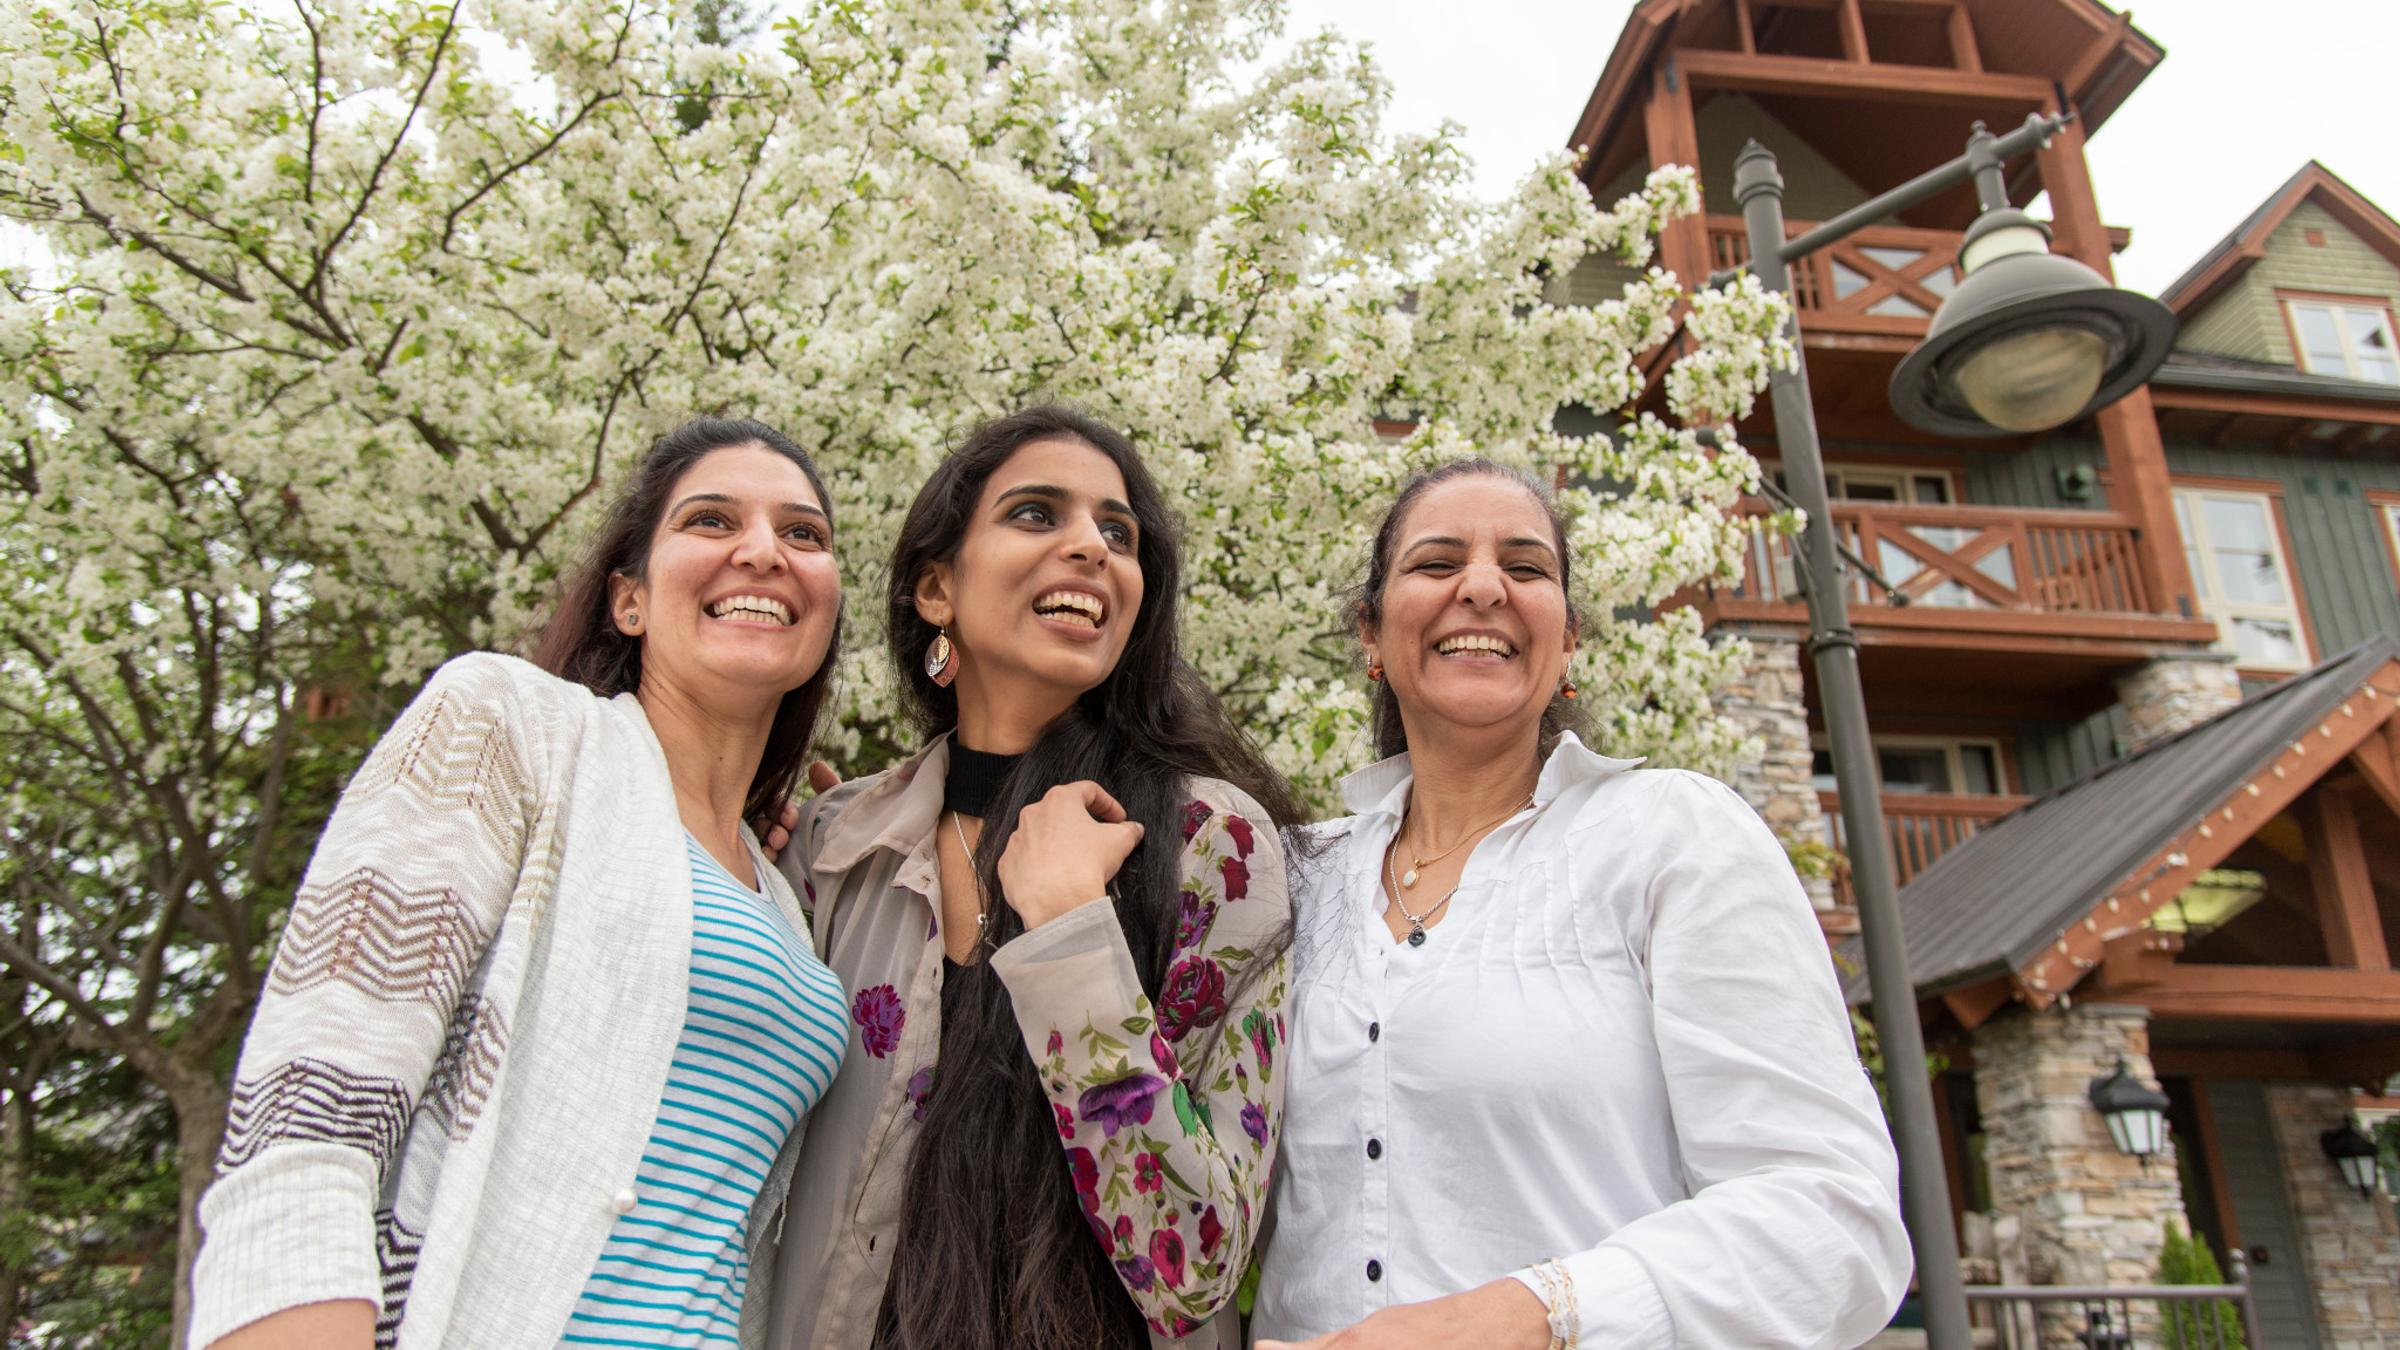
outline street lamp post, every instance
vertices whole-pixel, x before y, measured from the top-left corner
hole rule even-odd
[[[1966,154],[1797,237],[1786,239],[1781,177],[1773,154],[1753,141],[1735,160],[1734,193],[1746,219],[1750,269],[1765,288],[1790,297],[1790,263],[1972,177],[1983,213],[1961,247],[1966,277],[1930,324],[1927,341],[1894,372],[1895,407],[1910,424],[1951,434],[2008,434],[2062,424],[2131,392],[2162,360],[2175,323],[2157,303],[2116,291],[2082,264],[2049,254],[2047,230],[2008,205],[2000,166],[2009,157],[2046,143],[2067,119],[2033,115],[2017,130],[1996,139],[1977,124]],[[1788,490],[1806,516],[1800,555],[1818,694],[1830,743],[1901,1170],[1903,1214],[1910,1233],[1929,1350],[1967,1350],[1971,1344],[1957,1245],[1905,947],[1875,755],[1869,738],[1855,635],[1850,622],[1795,308],[1786,328],[1796,360],[1770,378],[1771,407]]]

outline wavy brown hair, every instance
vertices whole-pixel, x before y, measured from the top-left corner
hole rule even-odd
[[[617,576],[641,579],[674,489],[693,464],[718,450],[758,445],[791,461],[805,474],[832,522],[833,505],[813,458],[783,435],[758,421],[704,416],[691,419],[655,438],[606,516],[581,562],[562,584],[559,606],[536,640],[534,662],[548,672],[579,683],[604,698],[639,689],[644,639],[621,632],[612,615],[610,579]],[[746,821],[771,820],[791,796],[805,764],[808,746],[830,697],[841,637],[839,609],[821,666],[807,682],[783,695],[741,814]]]

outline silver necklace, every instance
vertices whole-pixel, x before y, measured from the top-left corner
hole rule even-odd
[[[1403,897],[1405,893],[1393,870],[1393,857],[1399,841],[1395,838],[1393,845],[1387,848],[1385,871],[1390,884],[1393,903],[1410,923],[1410,928],[1404,939],[1413,947],[1421,947],[1427,939],[1426,923],[1448,904],[1457,888],[1447,892],[1421,915],[1409,910]]]
[[[988,945],[989,939],[988,929],[989,911],[988,898],[984,895],[980,877],[974,870],[974,852],[964,833],[959,813],[952,811],[950,815],[954,830],[969,869],[971,879],[974,885],[979,907],[976,917],[978,946]]]

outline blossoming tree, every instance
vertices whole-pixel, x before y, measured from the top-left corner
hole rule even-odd
[[[1635,357],[1683,323],[1695,343],[1666,388],[1678,416],[1744,410],[1777,353],[1777,310],[1752,288],[1694,298],[1659,273],[1588,309],[1541,304],[1541,279],[1600,249],[1644,261],[1659,223],[1699,207],[1691,175],[1666,169],[1626,201],[1595,207],[1562,152],[1499,204],[1474,201],[1449,136],[1385,130],[1386,86],[1362,52],[1328,36],[1278,46],[1279,0],[824,0],[738,47],[656,0],[296,0],[22,0],[0,12],[0,210],[40,240],[39,264],[8,273],[0,336],[0,572],[15,603],[0,629],[0,732],[18,772],[0,791],[0,952],[27,1025],[67,1027],[93,1053],[120,1056],[174,1106],[183,1160],[182,1260],[223,1121],[222,1075],[307,844],[337,784],[400,698],[449,653],[517,643],[645,439],[696,409],[760,415],[812,450],[831,473],[853,621],[834,756],[863,765],[903,743],[871,630],[886,548],[907,502],[958,427],[1040,396],[1070,397],[1131,431],[1188,521],[1188,647],[1280,763],[1317,794],[1365,756],[1365,701],[1344,604],[1374,514],[1409,467],[1474,449],[1581,485],[1566,491],[1587,628],[1574,673],[1612,749],[1721,768],[1741,749],[1705,695],[1739,653],[1707,645],[1689,616],[1638,617],[1673,591],[1733,565],[1744,534],[1723,512],[1757,472],[1736,446],[1712,454],[1653,418],[1580,439],[1552,429],[1561,406],[1622,410],[1640,389]]]

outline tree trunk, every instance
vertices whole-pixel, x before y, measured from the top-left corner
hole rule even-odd
[[[190,1330],[193,1310],[192,1274],[202,1239],[197,1216],[200,1198],[214,1178],[217,1158],[226,1128],[228,1092],[206,1069],[183,1076],[169,1096],[177,1116],[180,1194],[176,1280],[174,1292],[171,1346],[184,1347]]]
[[[31,1097],[32,1064],[21,1066],[18,1079],[8,1090],[5,1102],[0,1102],[0,1221],[22,1221],[28,1214],[34,1122]],[[19,1307],[25,1271],[0,1248],[0,1343],[8,1343],[19,1320]]]

